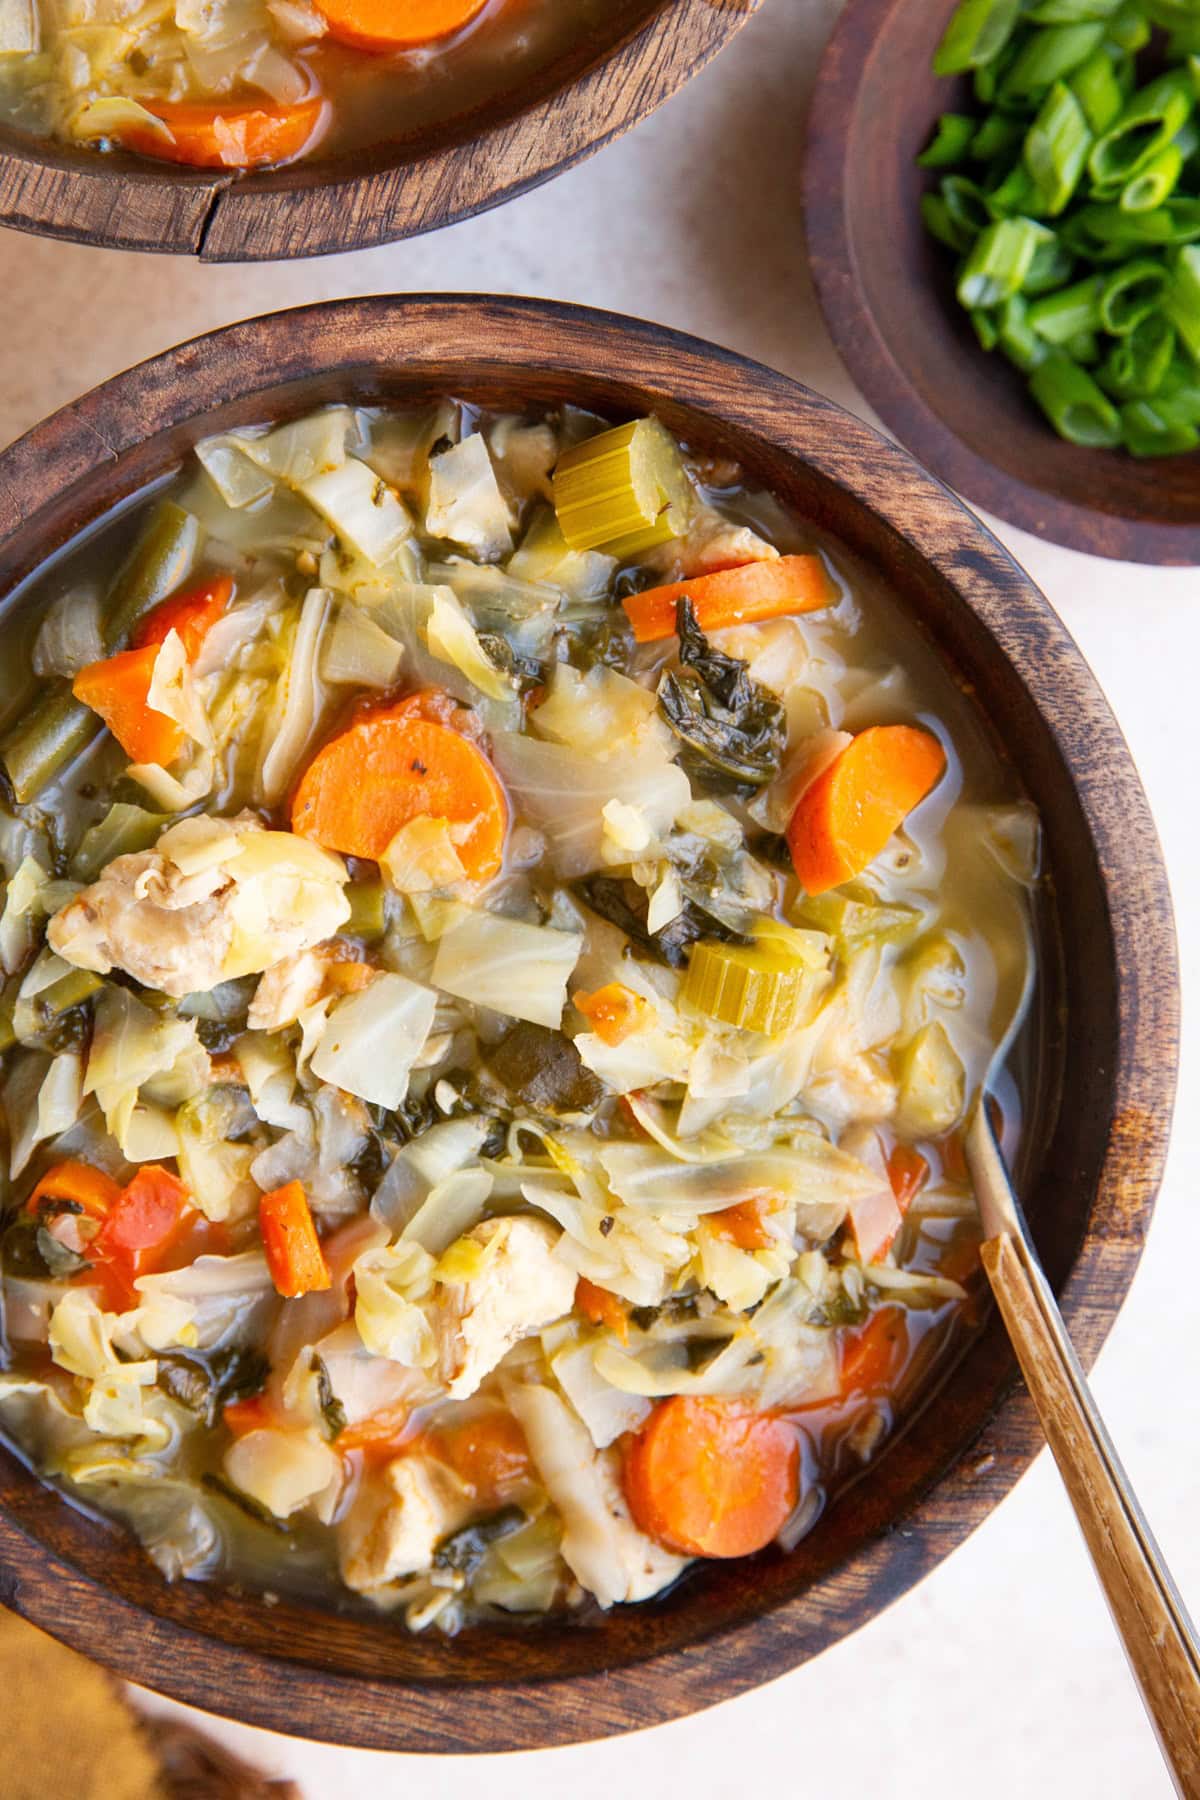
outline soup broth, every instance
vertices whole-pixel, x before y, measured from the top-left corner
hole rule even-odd
[[[1011,1154],[1021,1137],[1022,1079],[1001,1059],[1030,992],[1039,826],[961,692],[882,583],[721,459],[693,453],[651,418],[616,426],[585,411],[496,416],[449,399],[421,411],[341,408],[204,441],[175,478],[81,541],[12,598],[6,617],[0,1085],[7,1131],[0,1243],[0,1426],[40,1473],[81,1503],[127,1521],[168,1578],[228,1578],[392,1609],[413,1629],[648,1601],[696,1562],[795,1544],[944,1370],[978,1304],[977,1225],[961,1133],[987,1077]]]

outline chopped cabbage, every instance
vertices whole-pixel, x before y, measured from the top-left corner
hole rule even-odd
[[[83,1085],[84,1096],[95,1094],[109,1130],[124,1149],[139,1095],[147,1089],[146,1098],[165,1104],[181,1104],[207,1088],[211,1061],[198,1038],[195,1022],[153,1011],[124,988],[105,986],[96,999],[92,1042]]]
[[[488,657],[479,641],[476,631],[461,604],[449,589],[435,588],[426,629],[426,642],[432,655],[455,666],[471,685],[493,701],[512,702],[516,695],[513,685]]]
[[[412,533],[412,522],[399,496],[363,462],[350,456],[339,466],[296,483],[301,494],[333,527],[341,542],[376,566],[384,565]]]
[[[332,1007],[309,1066],[321,1078],[368,1102],[390,1108],[399,1106],[407,1094],[410,1071],[432,1027],[437,1001],[432,991],[397,974],[379,973],[366,989],[342,998]]]
[[[432,1368],[437,1354],[433,1334],[422,1305],[433,1289],[435,1258],[417,1243],[401,1241],[391,1246],[369,1250],[357,1259],[353,1268],[356,1295],[355,1323],[362,1342],[371,1353],[414,1368]]]
[[[500,489],[484,435],[476,433],[429,460],[429,497],[424,525],[429,536],[453,540],[488,562],[508,554],[513,549],[508,508]]]
[[[319,669],[320,644],[332,600],[326,589],[315,588],[308,590],[290,639],[262,734],[264,752],[259,773],[259,789],[267,804],[276,804],[287,791],[314,736],[323,705],[323,691]]]
[[[396,683],[404,657],[403,645],[392,637],[358,606],[344,602],[339,606],[333,627],[326,635],[320,659],[320,675],[329,684],[386,689]]]
[[[275,1517],[288,1518],[343,1479],[342,1462],[335,1452],[313,1431],[302,1432],[263,1427],[244,1434],[226,1452],[224,1469],[230,1481]]]
[[[418,1245],[434,1257],[439,1257],[459,1238],[479,1221],[493,1186],[493,1177],[482,1169],[461,1169],[448,1175],[436,1184],[405,1226],[401,1235],[404,1242]]]
[[[558,1029],[566,1002],[566,985],[584,944],[581,935],[521,923],[498,915],[463,907],[449,930],[439,938],[431,976],[434,985],[465,1000],[521,1020]]]
[[[635,753],[616,752],[605,759],[564,746],[510,733],[498,733],[494,740],[495,761],[523,812],[546,834],[554,867],[563,878],[571,879],[603,866],[604,806],[613,799],[638,807],[654,836],[664,836],[692,795],[686,774],[652,743]]]

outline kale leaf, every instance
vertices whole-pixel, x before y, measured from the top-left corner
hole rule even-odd
[[[659,711],[683,747],[679,760],[685,770],[703,780],[712,790],[750,794],[777,776],[786,744],[786,715],[782,704],[770,691],[749,676],[747,664],[713,649],[699,626],[691,601],[684,596],[677,601],[677,629],[680,642],[680,669],[665,672],[658,687]]]

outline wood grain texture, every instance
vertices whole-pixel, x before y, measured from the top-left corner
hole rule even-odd
[[[1069,1495],[1163,1753],[1183,1800],[1200,1800],[1200,1671],[1155,1573],[1073,1389],[1025,1269],[1011,1238],[1004,1234],[983,1244],[981,1257],[1048,1442]]]
[[[366,248],[434,229],[495,206],[574,165],[639,122],[709,62],[757,9],[762,0],[621,0],[603,34],[591,33],[528,86],[407,141],[238,177],[181,170],[122,154],[99,156],[0,126],[0,223],[44,234],[114,247],[197,255],[209,262],[270,260]]]
[[[0,456],[0,553],[14,581],[123,495],[172,470],[198,436],[339,400],[417,402],[448,391],[489,406],[537,407],[569,400],[620,418],[652,409],[699,448],[740,456],[750,474],[888,578],[915,623],[953,664],[1001,754],[1008,754],[1046,823],[1047,846],[1040,1054],[1022,1183],[1043,1259],[1085,1360],[1102,1344],[1136,1267],[1165,1152],[1177,1054],[1177,978],[1170,904],[1159,848],[1132,760],[1086,665],[1047,602],[981,525],[903,452],[839,409],[775,373],[675,332],[553,303],[437,296],[348,301],[274,315],[201,338],[124,374],[52,417]],[[381,1748],[433,1751],[501,1750],[599,1737],[690,1713],[775,1676],[856,1628],[923,1576],[979,1523],[1026,1465],[1042,1441],[999,1322],[993,1320],[920,1413],[793,1553],[695,1570],[660,1602],[603,1616],[585,1627],[480,1628],[452,1641],[407,1635],[386,1619],[330,1613],[286,1598],[270,1609],[220,1586],[166,1585],[136,1547],[63,1505],[13,1459],[0,1457],[0,1599],[135,1679],[200,1705],[281,1730]]]
[[[930,59],[957,0],[849,0],[823,56],[809,119],[804,180],[806,228],[815,287],[829,329],[845,365],[888,428],[934,473],[973,502],[1042,538],[1107,557],[1145,563],[1200,564],[1200,452],[1149,462],[1059,440],[1027,394],[1024,379],[999,355],[985,355],[954,293],[953,259],[923,230],[918,203],[928,178],[915,164],[938,115],[962,100],[955,82],[934,77]]]

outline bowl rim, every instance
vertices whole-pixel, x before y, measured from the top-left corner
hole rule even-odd
[[[541,369],[609,386],[616,409],[623,384],[772,445],[847,491],[859,509],[886,526],[897,549],[954,589],[968,618],[1022,682],[1056,747],[1090,833],[1113,943],[1120,946],[1112,1096],[1086,1230],[1059,1295],[1085,1367],[1103,1344],[1135,1272],[1165,1158],[1178,1054],[1178,972],[1169,888],[1149,809],[1130,753],[1090,670],[1049,603],[976,518],[901,449],[839,407],[762,365],[663,326],[554,302],[447,294],[332,301],[248,320],[194,339],[126,371],[45,420],[0,455],[0,552],[37,533],[37,509],[117,471],[122,453],[164,438],[177,462],[216,402],[188,399],[197,376],[232,402],[322,374],[327,381],[410,364],[475,363],[494,375]],[[19,1527],[6,1505],[0,1452],[0,1602],[129,1678],[192,1704],[263,1727],[370,1748],[461,1752],[572,1743],[673,1719],[761,1684],[823,1649],[904,1593],[978,1525],[1043,1446],[1035,1416],[1006,1353],[1007,1387],[974,1444],[960,1445],[916,1501],[807,1592],[654,1656],[537,1680],[406,1683],[339,1673],[204,1635],[202,1597],[186,1627],[106,1589]],[[852,1566],[853,1605],[830,1597],[847,1566]]]
[[[501,205],[575,166],[644,119],[708,64],[758,10],[763,0],[656,0],[656,7],[579,75],[473,134],[424,150],[400,147],[388,158],[386,145],[354,153],[372,165],[361,173],[346,172],[352,156],[341,156],[325,169],[316,160],[250,173],[188,170],[116,152],[103,156],[0,124],[0,223],[23,231],[103,247],[195,256],[206,262],[282,260],[365,249],[440,228]]]
[[[807,122],[803,180],[803,210],[813,283],[824,321],[843,364],[884,425],[929,470],[966,499],[1039,538],[1096,556],[1150,565],[1192,565],[1200,563],[1200,451],[1192,452],[1197,464],[1197,520],[1190,526],[1120,515],[1083,505],[1027,483],[983,458],[946,425],[894,355],[864,297],[851,227],[847,168],[850,163],[858,94],[868,65],[862,49],[906,6],[916,16],[920,0],[848,0],[823,50]]]

